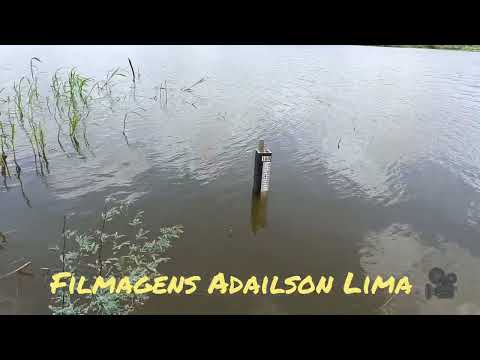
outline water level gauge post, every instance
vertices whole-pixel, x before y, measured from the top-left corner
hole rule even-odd
[[[254,167],[254,193],[261,193],[268,192],[270,188],[271,166],[272,152],[266,148],[263,140],[260,140],[257,149],[255,150]]]

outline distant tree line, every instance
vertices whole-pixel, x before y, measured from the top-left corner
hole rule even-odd
[[[383,46],[392,47],[400,47],[419,48],[440,49],[456,50],[471,51],[480,51],[480,45],[385,45]]]

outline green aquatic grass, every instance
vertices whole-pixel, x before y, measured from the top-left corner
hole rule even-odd
[[[45,114],[48,119],[54,119],[58,127],[57,139],[61,149],[66,151],[60,140],[63,126],[68,127],[68,135],[76,152],[80,152],[80,139],[83,135],[83,142],[88,145],[86,125],[85,120],[89,112],[88,108],[89,104],[92,79],[82,75],[74,68],[68,70],[66,76],[62,76],[61,67],[53,74],[50,86],[55,104],[53,113],[50,107],[48,96],[46,97],[48,113],[43,110],[44,99],[40,96],[37,64],[41,63],[40,58],[34,57],[30,59],[30,73],[28,77],[23,76],[18,80],[14,81],[11,96],[5,96],[9,114],[14,115],[9,121],[9,136],[17,137],[17,128],[20,127],[31,148],[37,172],[39,167],[43,175],[44,164],[48,170],[48,146],[47,125],[45,121]],[[15,144],[15,139],[7,141],[5,126],[3,126],[2,144],[4,149],[2,153],[6,156],[6,144]],[[2,155],[1,165],[7,170],[5,157]],[[21,169],[16,159],[16,150],[14,160],[18,173]],[[111,79],[117,74],[115,73],[110,74]],[[104,86],[109,86],[109,78]],[[83,123],[83,133],[81,129]]]
[[[68,78],[68,87],[69,101],[73,108],[77,111],[80,102],[87,107],[88,103],[87,90],[88,83],[92,80],[88,78],[81,75],[74,68],[70,70]]]
[[[19,122],[23,123],[24,113],[23,99],[22,88],[22,83],[25,78],[23,77],[19,80],[18,84],[14,82],[13,87],[15,93],[14,96],[14,103],[16,107],[16,115],[19,121]]]
[[[43,158],[47,165],[48,165],[48,160],[46,154],[46,148],[45,131],[42,127],[40,123],[38,123],[37,131],[38,133],[37,135],[39,144],[42,155]]]
[[[50,106],[49,96],[42,98],[39,87],[38,66],[43,62],[37,57],[31,57],[30,62],[30,73],[13,82],[13,89],[12,96],[5,97],[5,101],[8,105],[8,112],[13,114],[13,120],[9,130],[13,130],[15,134],[19,126],[30,145],[35,162],[35,166],[38,173],[38,165],[43,175],[43,162],[48,167],[48,141],[46,120],[54,120],[57,129],[56,134],[57,141],[62,151],[68,154],[61,140],[63,136],[68,137],[75,152],[82,156],[82,147],[89,148],[87,132],[88,126],[87,120],[89,116],[92,103],[102,106],[103,99],[110,99],[110,107],[118,101],[113,101],[112,94],[117,79],[126,76],[119,67],[110,70],[104,79],[97,81],[80,73],[75,67],[67,69],[63,68],[57,69],[52,76],[50,86],[53,107]],[[48,111],[44,110],[45,99]]]
[[[94,87],[88,87],[92,79],[82,75],[74,68],[68,71],[66,79],[61,76],[60,69],[57,69],[52,78],[51,85],[52,92],[55,99],[55,113],[52,112],[48,105],[49,113],[53,115],[58,128],[57,135],[57,140],[62,150],[65,151],[60,139],[60,135],[62,131],[63,124],[67,124],[68,130],[68,135],[75,151],[80,154],[81,152],[81,144],[79,140],[80,136],[80,129],[82,122],[84,126],[83,135],[84,142],[88,147],[88,141],[86,135],[86,125],[85,121],[89,113],[89,103],[91,99],[91,93]]]
[[[35,147],[35,151],[40,160],[40,170],[43,175],[43,160],[48,172],[48,160],[46,154],[45,130],[40,117],[37,121],[37,110],[41,110],[38,95],[38,90],[37,79],[32,71],[33,80],[27,79],[28,85],[27,97],[28,101],[26,105],[27,109],[26,114],[27,121],[29,128],[29,133]]]
[[[0,119],[0,166],[2,173],[4,176],[6,175],[10,177],[10,173],[7,162],[7,157],[6,150],[8,147],[8,138],[5,132],[4,125],[2,121]]]
[[[49,137],[47,133],[52,129],[50,125],[54,125],[56,141],[61,150],[69,157],[72,150],[80,156],[84,157],[84,149],[92,152],[88,139],[90,121],[96,121],[95,112],[109,109],[113,115],[120,101],[131,101],[127,94],[127,82],[121,83],[119,79],[129,77],[129,70],[134,84],[133,93],[134,106],[139,106],[135,92],[135,83],[140,77],[139,67],[135,72],[132,60],[128,57],[130,70],[117,67],[109,70],[104,78],[99,80],[84,75],[76,67],[68,68],[62,67],[55,70],[50,79],[48,94],[41,94],[39,68],[43,63],[39,57],[31,57],[29,64],[29,74],[13,81],[13,85],[1,89],[0,112],[7,108],[9,119],[8,137],[15,137],[10,141],[6,142],[7,136],[3,137],[4,148],[6,143],[15,145],[17,138],[27,140],[35,161],[35,169],[43,174],[44,165],[48,170],[49,142],[54,136]],[[163,81],[159,89],[159,97],[165,106],[168,102],[168,95],[167,82]],[[122,110],[123,114],[123,134],[126,139],[127,125],[127,118],[132,114],[143,115],[129,109]],[[117,84],[121,84],[123,94],[118,95],[114,93]],[[185,90],[190,90],[205,80],[201,79]],[[21,168],[16,160],[16,151],[14,151],[14,161],[19,173]],[[140,96],[140,98],[151,99],[157,102],[157,97]],[[2,165],[6,161],[2,158]]]
[[[32,57],[30,60],[30,63],[31,77],[34,84],[33,91],[34,89],[34,95],[38,101],[39,96],[38,87],[38,79],[36,75],[36,68],[34,64],[33,63],[34,60],[38,62],[42,62],[41,61],[40,59],[36,57]]]
[[[38,146],[38,142],[36,136],[35,126],[33,122],[33,114],[34,108],[33,103],[35,94],[32,90],[32,82],[24,77],[21,77],[18,83],[14,82],[13,86],[14,92],[13,100],[15,108],[14,113],[18,123],[23,131],[30,144],[34,157],[36,169],[38,169],[37,160],[39,152],[37,152]],[[27,81],[29,85],[26,96],[24,93],[24,82]]]
[[[13,157],[14,165],[15,163],[17,177],[19,177],[21,172],[21,168],[19,164],[18,163],[16,155],[16,126],[15,124],[9,116],[10,134],[10,139]]]

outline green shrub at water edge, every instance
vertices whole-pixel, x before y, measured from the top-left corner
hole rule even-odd
[[[163,256],[173,241],[179,238],[183,232],[183,226],[177,225],[161,228],[156,236],[152,236],[150,231],[143,228],[143,211],[136,212],[135,216],[128,221],[128,234],[121,234],[111,229],[117,221],[128,219],[128,209],[131,204],[130,200],[118,200],[108,197],[101,215],[99,228],[85,233],[69,230],[63,232],[62,246],[54,249],[59,255],[62,266],[62,272],[68,272],[93,279],[97,276],[121,278],[125,276],[129,277],[132,283],[145,276],[154,277],[158,276],[158,265],[170,259]],[[140,295],[132,293],[111,294],[107,289],[101,289],[95,294],[80,296],[76,294],[70,295],[67,289],[59,289],[53,297],[49,307],[53,314],[58,315],[90,314],[123,315],[128,314],[142,306],[149,299],[149,295]]]

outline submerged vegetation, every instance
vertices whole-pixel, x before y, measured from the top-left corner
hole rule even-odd
[[[0,165],[1,171],[4,176],[7,174],[10,176],[9,170],[8,168],[6,150],[8,147],[8,142],[7,142],[9,139],[5,133],[4,127],[2,122],[0,120]]]
[[[88,142],[86,136],[87,126],[86,121],[89,114],[89,109],[90,91],[87,84],[91,83],[91,79],[79,74],[75,69],[71,69],[68,74],[65,80],[56,72],[53,77],[51,87],[55,100],[55,113],[53,114],[56,120],[58,128],[57,136],[57,140],[63,151],[64,148],[60,140],[60,135],[63,131],[64,126],[69,129],[67,133],[73,147],[77,153],[81,153],[81,147],[79,137],[83,137],[84,142],[88,147]]]
[[[37,58],[32,58],[30,62],[30,78],[23,76],[18,82],[14,80],[12,88],[13,92],[11,96],[7,96],[5,103],[7,108],[5,113],[11,130],[9,136],[4,137],[3,142],[11,145],[7,148],[13,152],[13,159],[19,176],[21,168],[17,160],[15,147],[17,131],[17,127],[21,129],[30,146],[34,161],[36,171],[44,175],[44,168],[49,172],[49,164],[47,146],[47,124],[45,118],[49,119],[53,117],[58,127],[57,139],[61,149],[66,151],[60,139],[63,127],[68,127],[68,135],[76,151],[80,153],[80,143],[78,139],[81,124],[83,124],[83,132],[85,136],[86,128],[85,120],[88,115],[88,106],[87,87],[90,79],[80,75],[75,69],[70,70],[66,79],[62,78],[57,70],[52,79],[51,90],[56,103],[53,113],[50,105],[48,96],[43,100],[40,95],[37,73],[33,61],[42,62]],[[50,117],[45,111],[44,104],[46,104]],[[3,151],[5,158],[9,156]]]
[[[133,201],[127,200],[120,200],[110,197],[105,200],[105,205],[99,220],[99,226],[85,233],[67,229],[65,216],[63,224],[61,245],[53,249],[58,255],[62,266],[58,271],[67,272],[91,279],[101,276],[105,278],[120,278],[127,276],[131,279],[132,283],[145,276],[154,277],[159,275],[157,268],[162,263],[169,260],[164,254],[174,240],[178,239],[183,233],[183,227],[179,225],[160,228],[158,234],[154,235],[144,228],[143,211],[137,211],[133,217],[128,217],[128,210]],[[95,293],[85,295],[71,294],[68,289],[59,289],[52,298],[51,310],[53,314],[60,315],[100,314],[117,315],[123,315],[128,314],[142,306],[149,299],[148,295],[140,295],[132,293],[112,293],[104,289],[100,289]],[[129,229],[124,235],[113,230],[115,223],[127,219]]]
[[[44,169],[49,170],[47,130],[48,126],[47,120],[54,120],[57,129],[56,138],[61,150],[67,154],[67,150],[61,138],[68,137],[75,153],[82,154],[82,148],[89,146],[87,135],[87,120],[90,114],[91,104],[112,96],[112,88],[117,77],[125,76],[118,67],[107,73],[106,79],[95,82],[92,78],[83,75],[73,68],[63,73],[60,68],[52,75],[50,87],[51,93],[43,98],[40,94],[36,63],[42,63],[39,58],[35,57],[30,60],[30,72],[29,77],[22,77],[12,85],[12,93],[2,98],[3,107],[0,113],[0,127],[2,151],[1,166],[7,176],[10,176],[7,159],[10,159],[8,151],[12,151],[12,157],[19,176],[21,168],[16,158],[16,143],[17,129],[20,128],[30,146],[35,165],[36,172],[44,175]],[[10,128],[8,133],[5,128],[7,121]]]
[[[44,176],[50,173],[51,155],[59,151],[69,157],[85,158],[85,151],[93,152],[88,141],[89,125],[94,125],[92,132],[96,129],[103,117],[96,116],[110,112],[118,117],[118,131],[127,139],[127,123],[133,115],[141,118],[146,110],[138,104],[137,97],[160,103],[161,107],[167,106],[169,97],[166,80],[154,89],[154,97],[135,95],[136,84],[140,79],[140,69],[134,70],[132,61],[128,59],[132,78],[130,79],[128,69],[115,68],[109,71],[103,79],[95,79],[85,75],[75,68],[61,68],[47,76],[48,84],[43,76],[41,82],[38,68],[42,63],[41,59],[33,56],[30,60],[28,73],[0,90],[0,168],[4,187],[9,191],[8,180],[15,177],[27,206],[31,207],[30,201],[24,191],[22,179],[25,170],[35,168],[35,174]],[[115,199],[110,197],[106,201],[97,226],[86,233],[68,229],[66,216],[63,224],[61,244],[54,249],[60,258],[61,268],[55,270],[80,274],[93,279],[98,276],[119,278],[127,274],[132,282],[144,276],[157,276],[159,264],[169,260],[162,255],[171,246],[171,242],[182,235],[183,227],[179,225],[160,228],[156,234],[145,229],[143,222],[143,211],[139,211],[130,218],[127,211],[132,201]],[[128,314],[142,306],[148,299],[148,295],[123,294],[109,293],[104,289],[94,294],[79,297],[61,289],[52,297],[50,308],[53,314]],[[119,226],[123,224],[122,220],[127,220],[128,228],[124,233],[118,233]],[[177,90],[191,92],[193,87],[206,80],[202,79],[189,88]],[[115,106],[122,101],[132,101],[124,106]],[[0,242],[6,239],[1,232]],[[6,275],[18,272],[20,268]],[[54,271],[44,267],[42,270]],[[119,109],[120,114],[114,114]]]
[[[75,68],[68,69],[58,68],[51,77],[48,94],[42,96],[39,84],[38,67],[43,62],[37,57],[31,57],[29,65],[29,74],[13,82],[10,87],[0,89],[0,159],[1,174],[6,178],[11,176],[11,168],[15,167],[18,180],[22,169],[17,157],[18,135],[24,135],[20,144],[26,143],[30,150],[37,174],[44,175],[49,172],[49,150],[57,151],[51,143],[52,138],[58,145],[60,150],[68,157],[76,154],[82,157],[87,149],[91,152],[87,134],[90,121],[95,121],[95,110],[109,109],[113,114],[115,105],[128,98],[125,93],[114,93],[114,88],[122,78],[129,79],[128,70],[118,67],[109,71],[104,79],[96,80],[81,73]],[[133,101],[134,110],[124,109],[119,122],[119,129],[126,139],[127,118],[132,114],[140,115],[137,109],[145,110],[138,105],[135,91],[136,83],[140,78],[139,67],[135,72],[132,60],[127,58],[133,82],[123,83],[122,92],[128,84],[132,90],[130,97]],[[140,96],[160,103],[162,107],[168,105],[168,90],[166,80],[154,88],[155,94],[151,97]],[[179,92],[193,92],[192,88],[204,82],[205,77],[187,88],[181,88]],[[51,136],[46,132],[52,132]]]

